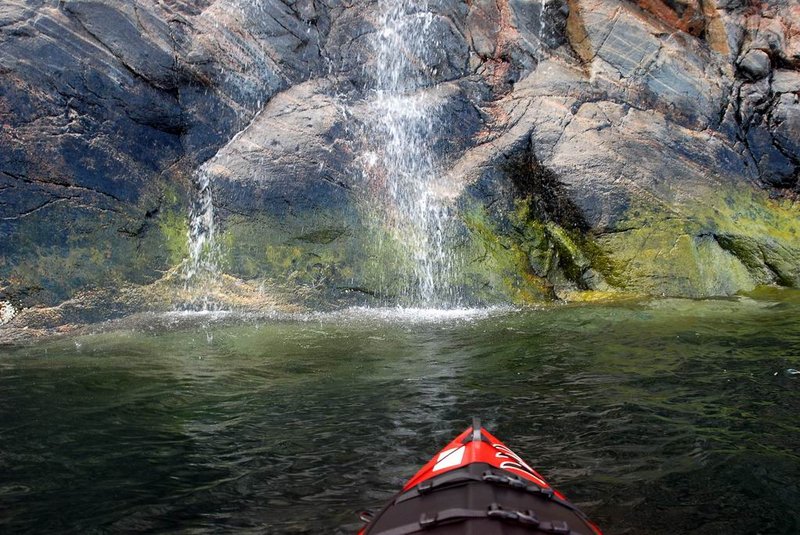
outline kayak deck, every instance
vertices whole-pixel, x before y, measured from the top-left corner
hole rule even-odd
[[[360,535],[403,535],[423,532],[438,535],[460,534],[509,535],[541,533],[571,535],[601,535],[600,530],[560,493],[552,488],[542,477],[503,443],[475,423],[457,437],[428,462],[378,514],[360,531]]]

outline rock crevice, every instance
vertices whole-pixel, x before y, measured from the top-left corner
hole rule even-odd
[[[439,0],[420,4],[430,24],[431,49],[409,62],[429,81],[420,92],[444,117],[429,142],[446,166],[442,178],[461,213],[457,247],[470,267],[460,284],[480,302],[545,298],[588,289],[692,296],[725,295],[763,283],[797,285],[798,231],[796,201],[800,191],[800,11],[797,1],[771,0],[757,6],[723,0],[550,0],[547,5],[519,0]],[[366,153],[373,149],[368,138],[375,57],[372,45],[381,6],[374,0],[155,1],[75,0],[13,3],[0,10],[0,289],[0,296],[24,307],[57,304],[88,288],[156,281],[185,257],[185,236],[193,173],[204,163],[212,174],[229,273],[237,277],[362,290],[364,295],[391,295],[376,282],[375,232],[367,218],[375,192],[360,179]],[[508,167],[524,160],[527,174]],[[481,258],[491,258],[491,267],[480,270]]]

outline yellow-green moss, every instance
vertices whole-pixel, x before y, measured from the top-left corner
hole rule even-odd
[[[158,224],[169,264],[173,267],[183,261],[188,255],[188,219],[186,214],[171,210],[165,212],[159,217]]]
[[[245,278],[263,278],[270,281],[317,287],[321,289],[342,289],[353,288],[377,295],[391,296],[397,294],[411,271],[408,265],[410,261],[403,253],[396,240],[386,230],[366,228],[353,220],[348,227],[337,214],[317,213],[304,232],[293,232],[292,228],[286,229],[286,223],[263,215],[257,219],[233,216],[225,222],[224,229],[218,241],[224,266],[235,276]]]
[[[506,221],[493,221],[484,207],[473,207],[465,213],[464,220],[474,243],[470,256],[472,260],[467,267],[467,274],[472,276],[472,286],[479,286],[481,279],[488,280],[488,288],[511,297],[516,302],[539,302],[575,292],[593,290],[613,293],[614,281],[618,279],[619,267],[599,245],[591,234],[585,234],[576,229],[566,229],[554,222],[539,220],[533,212],[531,199],[517,199]]]
[[[620,268],[619,273],[624,288],[649,294],[700,297],[723,295],[752,290],[757,284],[776,283],[791,285],[800,285],[800,273],[797,266],[800,259],[800,211],[791,205],[770,200],[763,191],[722,189],[699,191],[694,198],[675,205],[670,211],[649,207],[640,203],[631,208],[617,231],[599,237],[598,244]]]
[[[547,280],[534,272],[529,261],[529,248],[531,244],[542,244],[544,240],[543,226],[533,224],[521,224],[517,228],[518,236],[513,236],[501,234],[495,225],[490,221],[484,208],[476,207],[464,214],[464,221],[471,236],[464,272],[465,281],[467,285],[477,290],[480,297],[486,298],[506,296],[513,302],[519,304],[529,304],[555,298],[552,287]]]

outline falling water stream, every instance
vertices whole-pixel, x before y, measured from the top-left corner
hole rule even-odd
[[[538,61],[540,62],[544,59],[545,45],[544,40],[546,36],[546,15],[548,4],[548,0],[541,0],[541,5],[539,19],[539,29],[538,42],[539,40],[538,48]]]
[[[439,159],[433,149],[438,110],[433,82],[436,72],[430,61],[436,45],[432,30],[435,18],[426,3],[409,0],[379,0],[380,16],[374,43],[374,62],[368,74],[374,81],[374,91],[370,99],[370,108],[375,121],[367,127],[368,156],[365,160],[364,174],[376,193],[379,214],[376,219],[380,232],[388,232],[399,254],[392,266],[380,266],[391,277],[390,273],[399,271],[399,281],[392,293],[397,294],[397,303],[407,306],[430,308],[450,308],[459,304],[453,280],[458,259],[451,249],[453,209]],[[183,274],[187,291],[196,296],[189,308],[213,308],[206,295],[220,277],[220,251],[216,239],[215,215],[211,179],[205,164],[196,171],[194,179],[196,190],[190,215],[188,238],[189,257],[184,265]]]
[[[400,290],[400,299],[407,305],[431,307],[445,307],[457,304],[452,282],[452,274],[455,264],[453,252],[449,248],[453,207],[447,201],[439,162],[433,150],[437,117],[437,105],[431,95],[432,77],[436,74],[426,60],[435,44],[430,31],[435,16],[427,9],[427,3],[408,0],[382,0],[379,27],[375,40],[375,96],[371,104],[376,121],[368,134],[375,145],[378,163],[367,168],[368,179],[381,182],[385,197],[380,224],[387,226],[396,240],[409,271]]]
[[[216,241],[215,214],[213,199],[211,179],[204,165],[197,170],[194,177],[196,192],[195,198],[190,212],[188,240],[189,248],[189,257],[184,267],[184,277],[187,287],[197,284],[200,279],[215,279],[219,273],[219,250]]]

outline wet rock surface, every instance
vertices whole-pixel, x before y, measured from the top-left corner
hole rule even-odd
[[[546,3],[438,0],[420,4],[416,11],[428,13],[432,46],[409,63],[431,82],[425,90],[442,118],[432,141],[462,218],[457,250],[469,267],[466,285],[479,300],[518,300],[595,289],[692,296],[725,295],[761,284],[799,285],[800,233],[796,198],[800,192],[800,6],[794,1],[771,1],[755,7],[738,1],[552,0]],[[155,282],[186,256],[185,236],[194,172],[203,162],[211,174],[228,273],[244,279],[288,280],[300,285],[375,295],[380,253],[370,248],[377,232],[370,217],[376,186],[362,181],[370,145],[373,47],[379,7],[374,0],[150,1],[30,1],[0,6],[0,297],[19,309],[58,304],[85,290]]]

